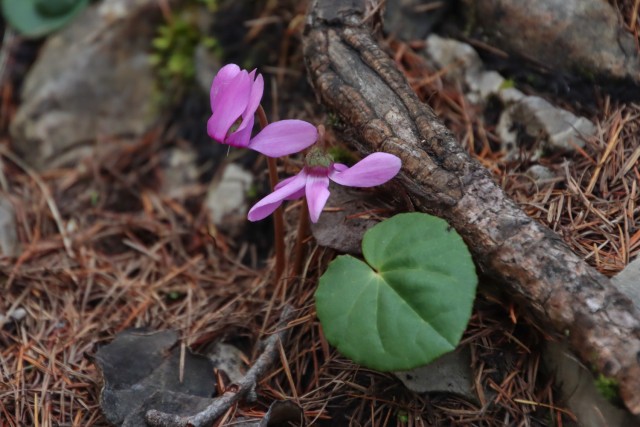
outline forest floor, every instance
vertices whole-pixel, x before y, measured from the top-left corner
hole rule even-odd
[[[329,426],[519,425],[523,426],[574,425],[575,417],[566,409],[541,361],[541,342],[553,338],[520,308],[486,282],[478,295],[474,313],[461,345],[469,345],[478,399],[474,402],[449,394],[420,395],[407,390],[393,375],[366,370],[341,356],[325,341],[314,310],[313,295],[319,277],[336,253],[307,239],[302,274],[286,277],[274,286],[271,274],[273,262],[252,239],[255,228],[236,238],[212,226],[204,205],[208,182],[193,182],[178,196],[169,196],[161,190],[165,174],[162,160],[167,147],[190,145],[162,124],[135,144],[105,150],[73,167],[36,172],[14,155],[6,124],[15,108],[14,88],[3,88],[3,138],[0,142],[0,189],[15,211],[20,252],[16,258],[0,257],[0,313],[22,308],[27,312],[23,319],[6,323],[0,329],[0,426],[108,426],[98,403],[103,382],[92,355],[118,333],[133,326],[177,330],[184,344],[197,351],[218,340],[236,343],[246,351],[247,363],[257,355],[257,344],[272,332],[282,307],[288,303],[296,309],[290,335],[270,373],[260,382],[257,401],[232,407],[226,417],[227,426],[240,417],[261,417],[273,401],[291,399],[303,408],[307,422]],[[589,116],[598,126],[597,136],[586,141],[584,149],[542,158],[538,163],[563,172],[547,182],[534,181],[523,172],[532,164],[526,153],[516,160],[509,160],[498,150],[493,125],[485,112],[471,107],[460,90],[448,82],[445,75],[429,67],[419,53],[421,46],[388,38],[384,43],[416,90],[461,141],[529,215],[554,229],[575,251],[605,275],[616,275],[640,250],[640,231],[627,219],[637,217],[640,175],[637,159],[640,142],[640,106],[613,101],[602,94]],[[298,25],[289,33],[291,40],[271,66],[262,70],[267,80],[285,86],[286,75],[303,77]],[[316,123],[329,122],[308,89],[281,97],[280,103],[297,96],[298,115]],[[292,253],[300,202],[286,205],[287,252]],[[361,216],[389,217],[394,211],[373,206]],[[255,171],[265,167],[262,160],[251,161]],[[581,108],[559,100],[572,110]]]

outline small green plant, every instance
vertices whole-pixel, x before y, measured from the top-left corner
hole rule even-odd
[[[501,91],[503,89],[515,88],[515,81],[512,79],[505,79],[500,86]]]
[[[346,356],[367,367],[382,371],[406,370],[427,364],[444,354],[456,348],[470,319],[478,280],[472,258],[463,240],[447,222],[431,215],[413,212],[400,214],[382,222],[367,231],[362,241],[363,260],[347,255],[335,257],[321,277],[315,295],[316,311],[327,340]],[[326,150],[323,127],[316,128],[303,120],[283,120],[269,124],[262,118],[261,123],[262,130],[252,138],[251,134],[256,112],[265,115],[259,104],[264,88],[264,78],[254,71],[242,70],[237,64],[228,64],[219,70],[211,85],[212,114],[207,123],[207,132],[214,140],[227,145],[252,149],[267,156],[272,181],[277,181],[277,167],[273,158],[296,153],[309,148],[302,169],[296,174],[273,185],[272,192],[252,206],[247,215],[249,221],[259,221],[274,213],[276,244],[276,284],[281,276],[284,257],[283,227],[280,207],[284,201],[305,197],[310,221],[317,223],[330,196],[330,182],[350,187],[373,187],[386,183],[401,171],[403,161],[393,154],[381,152],[371,153],[351,166],[340,163]],[[296,246],[302,245],[301,234]]]
[[[333,260],[321,278],[315,297],[317,313],[327,340],[343,354],[360,364],[381,371],[409,370],[429,363],[442,355],[455,349],[470,319],[477,283],[475,269],[470,253],[459,235],[442,219],[424,213],[403,213],[395,216],[376,225],[365,234],[362,243],[364,261],[348,255],[339,256]]]
[[[219,0],[196,0],[196,2],[205,5],[210,12],[215,12],[218,10],[219,4]]]
[[[606,398],[609,402],[617,405],[621,405],[621,400],[619,394],[619,386],[617,381],[613,378],[607,377],[600,373],[594,381],[596,387],[602,396]]]
[[[194,57],[195,49],[200,39],[200,34],[196,26],[183,16],[177,16],[169,23],[159,27],[157,37],[153,39],[152,44],[154,51],[150,58],[151,62],[156,68],[161,81],[166,84],[177,80],[181,82],[186,82],[194,78],[195,74],[195,70]]]
[[[328,126],[338,129],[340,129],[344,128],[344,124],[341,119],[337,114],[333,112],[329,112],[327,116],[327,122]]]
[[[354,164],[357,160],[353,154],[348,150],[341,146],[334,146],[328,149],[328,153],[331,155],[335,162],[347,164]]]

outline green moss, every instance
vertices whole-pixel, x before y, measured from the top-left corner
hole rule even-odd
[[[90,202],[90,203],[92,207],[96,207],[97,206],[99,202],[100,196],[99,192],[95,190],[90,190],[89,194]]]
[[[515,86],[515,81],[512,79],[504,79],[500,87],[501,90],[504,89],[514,88]]]
[[[183,81],[188,81],[193,79],[195,75],[195,70],[194,57],[195,49],[200,39],[200,34],[196,26],[183,16],[176,16],[170,23],[160,26],[158,30],[158,34],[152,41],[153,52],[150,59],[157,71],[158,75],[163,83],[177,79]]]
[[[329,112],[327,116],[327,125],[330,127],[338,129],[344,128],[344,124],[341,119],[337,114],[333,112]]]
[[[219,1],[217,0],[195,0],[197,3],[205,5],[209,11],[213,13],[217,11],[219,7]]]
[[[603,374],[599,374],[597,378],[594,381],[596,387],[603,397],[604,397],[610,402],[617,405],[621,405],[621,400],[619,394],[619,385],[616,379],[604,376]]]
[[[160,105],[169,103],[183,92],[184,88],[192,84],[195,80],[196,73],[195,54],[197,46],[202,44],[218,57],[222,57],[222,48],[216,39],[201,32],[197,24],[197,14],[202,12],[202,7],[197,4],[205,4],[211,13],[216,9],[218,4],[218,0],[192,0],[182,11],[174,14],[172,20],[158,27],[156,36],[152,41],[152,50],[149,59],[156,73],[158,94],[156,102]]]
[[[328,149],[328,154],[333,158],[334,162],[339,163],[343,163],[349,165],[354,164],[357,160],[353,154],[348,150],[341,146],[333,146]]]
[[[587,67],[578,67],[574,70],[577,75],[590,82],[595,83],[597,80],[596,76],[593,70]]]
[[[247,199],[256,199],[258,196],[258,188],[257,186],[252,184],[248,189],[247,188],[246,195]]]

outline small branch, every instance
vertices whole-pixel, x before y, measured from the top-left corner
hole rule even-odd
[[[265,341],[265,349],[244,377],[236,385],[238,391],[225,393],[220,397],[214,399],[210,406],[199,413],[191,416],[182,416],[166,413],[156,410],[149,410],[146,415],[146,421],[148,425],[156,427],[200,427],[209,426],[215,420],[224,414],[230,407],[238,402],[254,389],[260,380],[278,357],[278,343],[285,341],[288,331],[286,325],[293,315],[293,307],[285,306],[281,315],[280,321],[276,332]]]
[[[281,277],[284,270],[285,262],[285,257],[284,228],[283,211],[281,207],[276,209],[273,215],[274,221],[274,236],[276,260],[274,282],[274,288],[275,288]],[[278,183],[278,178],[276,160],[270,157],[267,157],[268,166],[271,190],[274,191],[275,187]],[[259,106],[258,111],[258,116],[262,130],[268,125],[266,114],[262,106]]]

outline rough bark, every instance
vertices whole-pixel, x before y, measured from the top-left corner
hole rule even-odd
[[[568,337],[571,347],[586,365],[618,381],[621,397],[632,414],[640,415],[640,314],[626,297],[616,291],[607,278],[586,264],[552,231],[527,216],[500,188],[485,169],[462,149],[454,137],[429,107],[418,99],[391,59],[379,46],[372,35],[370,15],[376,7],[366,0],[315,0],[310,9],[304,37],[304,54],[312,84],[324,104],[339,115],[355,134],[354,146],[364,155],[376,151],[389,152],[402,158],[403,167],[399,178],[417,209],[445,218],[461,235],[469,246],[478,267],[499,281],[508,292],[527,306],[535,316]]]

